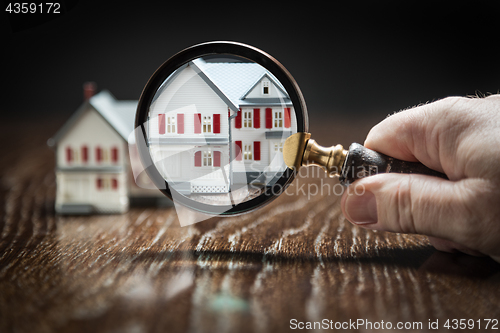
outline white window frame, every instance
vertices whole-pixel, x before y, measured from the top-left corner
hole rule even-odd
[[[109,163],[110,161],[109,154],[110,156],[109,148],[107,148],[101,147],[101,162],[104,163]]]
[[[253,161],[253,144],[251,143],[249,144],[243,143],[243,160],[246,161]]]
[[[243,110],[242,113],[242,128],[253,128],[253,110]]]
[[[270,81],[268,80],[263,80],[262,83],[262,95],[266,96],[269,95],[270,95]]]
[[[110,177],[106,176],[99,176],[96,178],[100,179],[101,184],[101,188],[99,189],[98,187],[97,190],[102,191],[110,191],[112,188],[111,184],[112,182]],[[97,185],[95,186],[97,187]]]
[[[273,128],[283,128],[283,120],[284,122],[283,115],[283,110],[279,109],[273,109]]]
[[[212,119],[212,115],[203,115],[202,113],[202,133],[213,133],[213,126]]]
[[[72,159],[71,163],[76,164],[81,164],[81,159],[80,157],[81,153],[81,149],[77,148],[71,148],[72,152]]]
[[[166,125],[166,129],[165,133],[168,134],[175,134],[177,133],[176,124],[176,117],[175,115],[171,116],[167,116],[166,114],[166,120],[165,118]]]
[[[210,150],[203,150],[202,153],[202,167],[212,167],[213,165],[213,152]]]
[[[283,142],[281,141],[278,143],[274,143],[274,146],[273,146],[275,154],[279,153],[277,152],[283,153]]]

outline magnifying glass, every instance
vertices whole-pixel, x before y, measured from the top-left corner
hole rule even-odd
[[[234,42],[210,42],[193,46],[174,55],[158,68],[146,85],[139,100],[135,123],[135,139],[141,161],[149,177],[156,187],[172,200],[197,212],[213,215],[235,215],[248,212],[267,204],[280,195],[293,180],[299,168],[304,165],[316,165],[324,168],[332,177],[339,176],[346,185],[358,178],[381,172],[414,172],[447,177],[418,163],[399,161],[354,143],[348,152],[339,145],[327,148],[318,145],[310,138],[306,105],[299,87],[289,72],[272,56],[252,46]]]
[[[283,162],[283,146],[286,139],[294,133],[307,132],[308,126],[306,106],[298,85],[288,71],[270,55],[254,47],[234,42],[210,42],[193,46],[178,53],[166,61],[152,76],[145,87],[139,101],[136,118],[136,141],[141,161],[149,177],[158,189],[175,202],[198,212],[213,215],[233,215],[251,211],[270,202],[283,192],[295,177],[295,173]]]

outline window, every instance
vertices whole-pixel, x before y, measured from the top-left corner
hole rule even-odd
[[[109,189],[117,190],[118,188],[118,181],[116,178],[102,177],[98,177],[96,180],[96,188],[99,190],[111,190]]]
[[[166,122],[166,132],[169,133],[176,133],[176,121],[175,116],[168,116]]]
[[[248,144],[246,144],[244,145],[243,154],[244,160],[247,161],[252,160],[252,145]]]
[[[261,157],[261,141],[254,141],[251,143],[246,143],[242,144],[242,141],[235,141],[235,148],[236,160],[253,161],[251,160],[260,161]]]
[[[252,111],[248,110],[249,111],[243,111],[243,127],[246,128],[251,128],[252,126],[252,115],[253,115]]]
[[[276,153],[281,152],[282,154],[283,150],[283,142],[279,142],[281,143],[275,143],[274,146],[274,152]]]
[[[274,128],[282,128],[283,126],[283,114],[281,110],[275,110],[274,113]]]
[[[108,148],[98,146],[96,147],[95,148],[95,162],[99,164],[100,163],[118,163],[119,159],[119,151],[118,147],[114,147]]]
[[[265,95],[269,95],[269,81],[265,80],[263,81],[262,82],[262,94]]]
[[[194,166],[197,167],[220,167],[221,165],[221,152],[219,151],[212,151],[206,150],[208,151],[199,151],[195,152],[194,157]]]
[[[212,152],[210,151],[203,151],[203,166],[212,166]]]
[[[109,153],[108,149],[102,149],[102,161],[104,162],[108,162],[109,160]]]
[[[203,133],[211,133],[212,131],[212,117],[210,116],[203,116]]]

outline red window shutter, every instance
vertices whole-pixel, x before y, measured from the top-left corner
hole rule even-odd
[[[255,110],[254,108],[253,121],[253,127],[256,128],[260,128],[260,109],[256,108]]]
[[[118,149],[117,147],[113,147],[111,151],[112,158],[112,162],[115,163],[119,162],[118,161]]]
[[[241,108],[237,113],[237,115],[235,119],[235,128],[241,128],[242,126],[242,113]]]
[[[260,148],[261,148],[260,141],[254,141],[254,150],[253,154],[254,160],[259,160],[261,159],[261,155]]]
[[[118,187],[118,180],[116,178],[112,178],[111,182],[112,184],[112,189],[116,190]]]
[[[272,129],[272,109],[270,108],[266,108],[266,128],[270,129],[271,127]]]
[[[220,133],[220,114],[214,114],[213,117],[213,133]]]
[[[102,187],[102,178],[97,178],[96,181],[96,185],[97,189],[101,189]]]
[[[180,134],[184,134],[184,114],[180,113],[181,114],[177,114],[177,133]]]
[[[216,167],[220,167],[221,165],[221,152],[219,151],[214,151],[213,154],[214,159],[213,162],[213,166]]]
[[[68,163],[72,162],[73,158],[73,153],[71,147],[67,147],[66,150],[66,162]]]
[[[158,118],[159,134],[165,134],[165,114],[158,114]]]
[[[235,158],[237,161],[241,161],[242,159],[242,141],[235,141]]]
[[[194,113],[194,133],[201,133],[201,115],[200,113],[196,113],[195,115]]]
[[[290,128],[291,126],[291,109],[289,108],[284,108],[284,127],[286,128]]]
[[[201,151],[197,151],[196,153],[195,151],[194,159],[194,163],[195,167],[201,167],[202,162]]]
[[[88,161],[88,147],[84,145],[84,146],[81,147],[82,161],[82,162],[87,163]]]
[[[95,149],[96,155],[96,162],[101,162],[102,158],[102,149],[100,147],[96,147],[96,151]]]

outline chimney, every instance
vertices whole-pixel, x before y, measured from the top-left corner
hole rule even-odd
[[[83,91],[84,101],[87,101],[95,94],[96,90],[96,86],[95,82],[85,82],[83,85]]]

